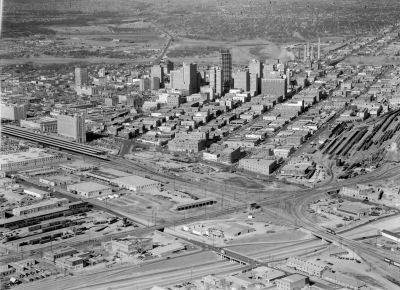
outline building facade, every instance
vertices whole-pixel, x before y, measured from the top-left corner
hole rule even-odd
[[[1,119],[4,119],[14,121],[18,121],[26,118],[26,105],[24,104],[12,104],[0,103],[0,115]]]
[[[78,143],[86,143],[86,131],[85,118],[84,114],[77,114],[73,115],[57,115],[57,134],[70,138],[74,139]]]
[[[232,82],[232,56],[230,50],[226,49],[222,49],[221,51],[220,49],[219,60],[219,67],[221,68],[222,72],[222,87],[223,93],[227,93],[230,90]]]

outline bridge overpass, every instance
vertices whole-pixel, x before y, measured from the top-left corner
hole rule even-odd
[[[35,142],[43,145],[55,147],[61,149],[94,157],[105,160],[109,160],[106,155],[106,151],[101,149],[95,148],[87,145],[74,142],[63,139],[58,137],[35,133],[26,129],[11,125],[5,125],[1,127],[0,133],[3,134]]]

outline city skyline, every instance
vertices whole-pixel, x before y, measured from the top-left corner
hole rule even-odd
[[[31,290],[125,290],[234,290],[318,290],[347,289],[396,290],[400,284],[400,185],[399,181],[400,105],[400,2],[393,0],[355,2],[339,0],[334,5],[325,1],[204,0],[197,2],[178,0],[161,1],[93,0],[49,1],[6,0],[3,4],[0,52],[0,289]]]

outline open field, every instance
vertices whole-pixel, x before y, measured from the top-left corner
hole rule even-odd
[[[174,61],[180,62],[217,63],[217,50],[222,47],[231,47],[235,64],[242,65],[252,58],[289,60],[294,58],[293,53],[285,49],[285,45],[292,43],[304,43],[308,40],[315,41],[319,36],[324,41],[333,41],[333,47],[347,37],[370,34],[395,21],[400,9],[396,0],[387,0],[377,3],[371,0],[364,1],[362,6],[356,1],[341,1],[332,6],[329,1],[303,0],[269,1],[257,0],[244,3],[240,0],[226,1],[203,0],[193,2],[181,0],[172,0],[167,2],[153,1],[155,2],[117,0],[112,2],[101,0],[78,0],[64,1],[42,0],[36,1],[34,6],[27,0],[6,0],[4,4],[4,13],[2,37],[6,42],[10,39],[30,38],[45,35],[49,38],[61,36],[65,38],[43,48],[19,43],[4,53],[1,49],[0,57],[9,59],[3,64],[21,63],[30,61],[45,64],[49,62],[63,63],[80,62],[88,58],[90,62],[100,62],[100,58],[105,61],[116,63],[129,60],[136,63],[155,59],[167,40],[167,32],[173,39],[172,45],[167,51],[167,56]],[[371,62],[363,59],[354,62]],[[111,41],[118,38],[118,43]]]

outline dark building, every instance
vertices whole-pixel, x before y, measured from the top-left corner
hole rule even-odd
[[[232,58],[230,50],[226,49],[222,49],[221,51],[220,49],[219,64],[220,69],[221,67],[222,73],[222,87],[223,93],[229,92],[230,87],[231,89],[232,77]]]

